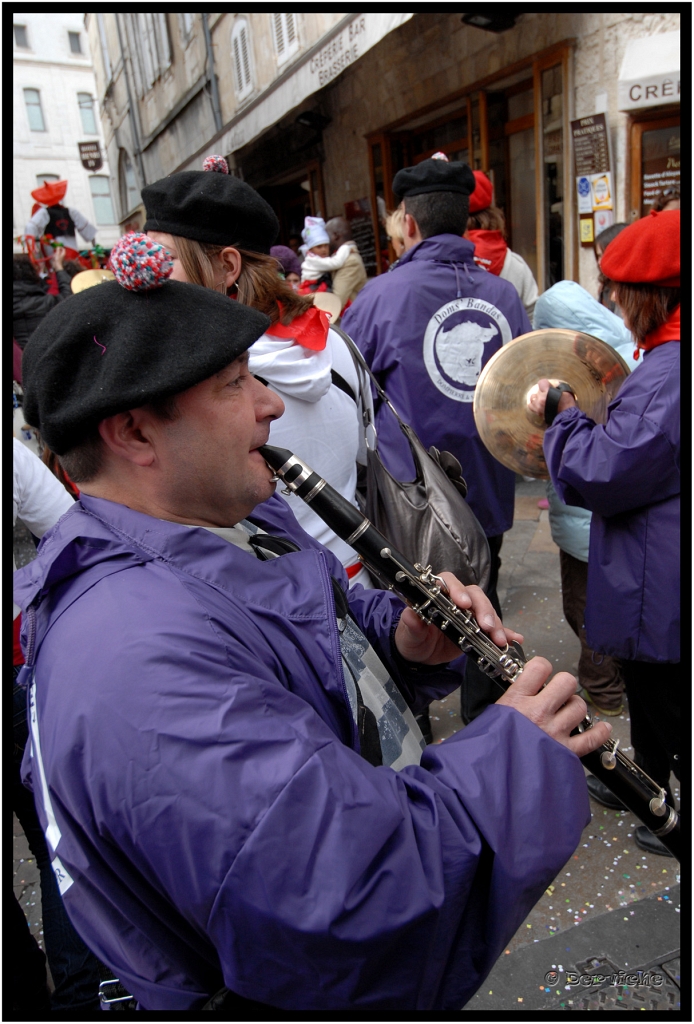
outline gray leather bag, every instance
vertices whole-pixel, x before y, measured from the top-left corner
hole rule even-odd
[[[427,451],[412,428],[402,420],[373,375],[353,341],[341,329],[333,327],[344,339],[357,366],[361,386],[366,371],[381,399],[391,410],[408,442],[416,470],[415,480],[404,482],[393,477],[383,464],[374,445],[375,429],[371,422],[364,422],[367,444],[366,492],[363,511],[381,533],[412,562],[431,566],[435,572],[450,571],[465,585],[475,584],[486,590],[490,575],[490,554],[487,539],[482,528],[465,499],[467,488],[459,461],[449,452],[439,452],[434,446]],[[361,406],[365,410],[368,404],[362,401]]]

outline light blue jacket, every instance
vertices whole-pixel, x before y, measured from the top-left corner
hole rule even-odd
[[[635,345],[633,336],[620,318],[596,301],[585,289],[575,282],[566,280],[559,282],[541,295],[536,303],[533,320],[533,329],[558,328],[578,330],[599,338],[612,346],[624,360],[632,371],[641,364],[633,359]],[[584,508],[566,505],[562,502],[552,484],[549,480],[547,486],[550,526],[553,540],[563,551],[584,562],[588,562],[589,538],[592,513]]]

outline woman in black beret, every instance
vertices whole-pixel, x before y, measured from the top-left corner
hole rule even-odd
[[[330,330],[328,316],[313,305],[313,296],[299,296],[282,277],[280,262],[269,254],[279,230],[278,218],[267,202],[248,184],[229,174],[225,158],[212,155],[205,160],[202,171],[179,172],[142,189],[147,218],[144,228],[151,240],[166,246],[175,264],[171,279],[209,287],[266,314],[272,322],[264,335],[249,349],[249,365],[285,402],[285,414],[271,427],[270,442],[300,454],[347,499],[356,505],[357,462],[366,463],[361,401],[371,402],[370,389],[361,387],[354,363],[341,337]],[[303,529],[330,549],[342,561],[351,582],[371,586],[370,579],[353,549],[336,536],[302,500],[290,495],[289,502]]]

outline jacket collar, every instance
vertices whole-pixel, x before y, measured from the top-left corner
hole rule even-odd
[[[427,238],[403,254],[399,261],[398,266],[403,266],[412,261],[435,261],[467,263],[476,267],[474,260],[474,245],[466,239],[453,234],[442,234]]]

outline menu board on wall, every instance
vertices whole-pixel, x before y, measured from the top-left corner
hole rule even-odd
[[[608,128],[604,114],[596,114],[571,121],[579,219],[579,238],[582,245],[592,245],[595,237],[614,222],[614,191]]]
[[[680,125],[644,131],[642,138],[642,213],[647,212],[647,208],[658,193],[674,189],[680,190]]]
[[[370,200],[367,197],[344,203],[345,217],[350,223],[353,238],[364,263],[367,275],[371,277],[376,274],[376,251]]]

